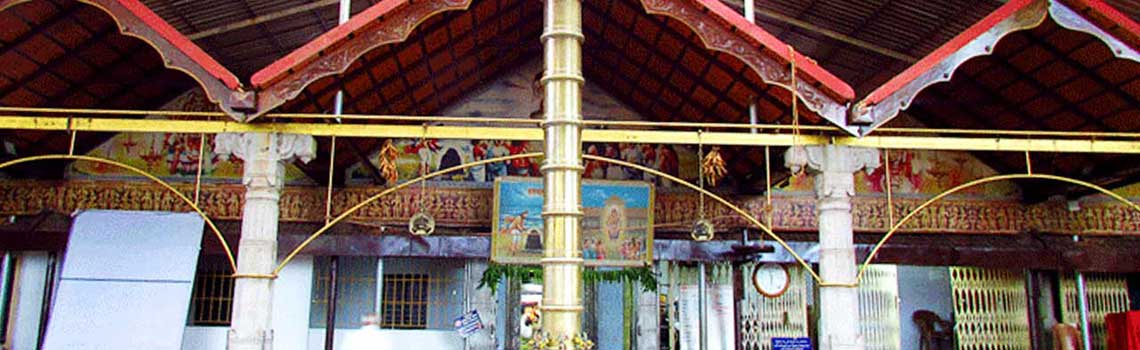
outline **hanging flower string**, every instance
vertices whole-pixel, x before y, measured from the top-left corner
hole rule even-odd
[[[710,150],[704,157],[702,161],[702,169],[707,179],[710,186],[716,186],[719,181],[727,174],[727,170],[725,162],[720,153],[720,147],[714,146]]]
[[[385,180],[388,185],[395,185],[398,180],[398,173],[396,163],[399,154],[398,150],[394,145],[391,139],[387,139],[383,145],[379,153],[379,168],[381,175]]]

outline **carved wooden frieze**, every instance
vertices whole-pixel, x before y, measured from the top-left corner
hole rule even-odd
[[[1080,211],[1069,211],[1062,202],[1025,206],[1015,199],[952,198],[937,202],[918,214],[899,231],[904,233],[1014,234],[1031,231],[1059,234],[1134,235],[1140,231],[1140,212],[1110,200],[1083,200]],[[138,182],[9,180],[0,183],[0,215],[31,215],[46,211],[68,213],[84,209],[146,210],[151,211],[189,211],[190,207],[159,185]],[[424,190],[417,187],[397,192],[366,205],[348,217],[346,221],[370,225],[404,225],[419,209],[421,195],[425,197],[424,210],[432,215],[440,226],[454,228],[486,229],[491,223],[491,190],[484,188],[428,188]],[[814,232],[817,228],[816,199],[813,192],[777,193],[773,200],[772,217],[777,231]],[[280,219],[285,222],[324,222],[325,188],[288,186],[281,192]],[[657,231],[685,231],[697,218],[698,196],[694,193],[659,193],[656,197],[654,218]],[[214,220],[240,220],[245,188],[237,184],[211,184],[203,186],[199,207]],[[854,227],[857,232],[882,233],[888,228],[890,221],[884,196],[857,196],[851,199]],[[384,190],[377,187],[356,187],[334,191],[331,214],[337,215]],[[707,200],[705,216],[722,230],[748,227],[748,222],[726,207]],[[767,222],[766,200],[763,196],[729,198],[762,222]],[[898,220],[924,202],[923,198],[895,198],[893,219]],[[191,196],[194,190],[192,184],[176,184],[176,189]]]

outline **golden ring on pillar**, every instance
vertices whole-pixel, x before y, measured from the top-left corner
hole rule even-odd
[[[543,33],[540,37],[540,41],[544,42],[549,39],[560,37],[569,37],[577,40],[580,42],[585,42],[585,37],[580,27],[570,27],[565,29],[561,28],[551,28]]]
[[[549,305],[543,305],[538,308],[543,311],[582,311],[585,309],[581,306],[571,306]]]
[[[551,120],[546,120],[540,123],[540,127],[544,128],[550,126],[583,126],[584,122],[581,120],[559,119],[555,119]]]
[[[561,170],[579,172],[583,172],[585,168],[584,166],[575,164],[543,164],[539,169],[543,172],[550,170]]]
[[[540,79],[540,83],[546,84],[552,80],[571,80],[581,84],[585,83],[584,77],[579,74],[548,74],[550,75],[545,75]]]
[[[584,258],[574,257],[552,257],[548,258],[541,258],[539,263],[566,264],[580,264],[584,262]]]
[[[549,216],[565,216],[584,217],[584,213],[581,211],[543,211],[540,215],[544,217]]]
[[[279,276],[272,274],[263,274],[241,273],[236,273],[231,275],[232,278],[237,279],[243,278],[254,279],[275,279]]]
[[[418,236],[427,236],[432,234],[436,227],[434,219],[429,215],[421,211],[412,216],[409,220],[408,224],[408,228],[411,233]]]

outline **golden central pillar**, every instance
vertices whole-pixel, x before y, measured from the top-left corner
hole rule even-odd
[[[581,46],[584,39],[581,26],[581,0],[545,0],[543,44],[545,68],[543,79],[545,113],[543,125],[545,132],[545,160],[542,166],[544,181],[544,253],[542,261],[543,273],[542,328],[552,339],[566,341],[579,333],[582,308],[582,259],[579,234],[582,215],[580,185],[583,168],[581,158],[581,89],[584,82],[581,66]]]

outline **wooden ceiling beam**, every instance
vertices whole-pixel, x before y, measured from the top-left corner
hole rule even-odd
[[[1029,35],[1029,39],[1067,64],[1082,72],[1087,77],[1093,80],[1102,86],[1104,90],[1126,101],[1125,108],[1130,105],[1134,108],[1140,108],[1140,99],[1134,96],[1124,92],[1119,89],[1120,85],[1109,82],[1097,73],[1089,70],[1082,63],[1078,62],[1071,57],[1072,52],[1068,53],[1062,52],[1058,49],[1049,43],[1044,41],[1037,37]],[[1102,65],[1117,58],[1110,54],[1110,58],[1101,64]],[[1097,44],[1104,45],[1099,39],[1091,39]],[[1059,94],[1054,93],[1054,96],[1060,98]]]
[[[1106,130],[1112,130],[1095,116],[1086,113],[1084,109],[1078,108],[1071,104],[1053,87],[1048,87],[1025,72],[1021,72],[1020,68],[1008,62],[1013,57],[1006,57],[994,54],[991,61],[1016,74],[1019,81],[1027,83],[1039,92],[1039,96],[1035,96],[1031,99],[1026,99],[1026,104],[1040,97],[1041,92],[1049,98],[1056,101],[1065,111],[1081,117],[1087,122],[1097,123],[1102,128]],[[1014,103],[998,91],[991,90],[975,80],[975,77],[965,73],[979,86],[983,88],[989,93],[1000,96],[1002,100],[1023,112],[1025,104]],[[1034,117],[1018,113],[1022,120],[1034,122],[1035,127],[1049,131],[1049,127]],[[1056,59],[1041,65],[1047,66],[1058,58],[1065,59],[1064,52],[1051,52]],[[1049,47],[1049,43],[1035,42],[1040,47]],[[1024,36],[1034,42],[1032,33]],[[1079,71],[1081,66],[1075,66]]]
[[[711,86],[703,77],[699,76],[685,68],[680,68],[679,61],[687,50],[689,45],[683,46],[681,54],[675,59],[670,59],[652,48],[657,47],[656,43],[649,43],[639,36],[631,34],[629,38],[646,48],[652,56],[671,63],[671,70],[666,76],[659,79],[660,87],[659,91],[654,92],[645,90],[638,80],[630,80],[618,73],[612,75],[622,78],[632,87],[636,88],[649,96],[660,96],[666,88],[678,96],[684,97],[692,95],[692,91],[682,92],[668,80],[668,76],[675,72],[679,72],[694,82],[693,89],[699,86],[708,90],[712,93],[722,93],[726,92]],[[600,38],[602,49],[618,52],[625,52],[624,48],[619,48],[602,34],[601,29],[597,30],[588,27],[584,29],[588,37]],[[691,43],[690,39],[672,30],[663,19],[657,19],[658,31],[656,40],[660,40],[661,36],[667,34],[671,35],[673,39],[683,43]],[[700,118],[717,115],[714,111],[704,107],[694,101],[689,100],[688,104],[701,113]],[[713,103],[714,107],[717,102],[728,101],[738,110],[747,110],[747,107],[728,99],[719,98]],[[583,6],[588,6],[592,10],[603,15],[608,22],[613,20],[609,12],[603,12],[599,9],[587,3]],[[709,65],[721,63],[716,58],[706,55],[702,55]],[[661,117],[652,115],[652,104],[644,107],[650,118]],[[639,69],[638,77],[644,77],[648,69]],[[721,67],[728,73],[734,70]],[[589,55],[592,51],[587,49],[585,54]],[[591,40],[586,43],[596,42]],[[676,120],[674,117],[668,120]]]
[[[499,30],[495,34],[520,30],[542,19],[540,18],[525,19],[525,15],[523,20],[518,22],[506,28]],[[469,56],[474,57],[478,60],[482,53],[487,50],[499,50],[503,48],[492,45],[485,45],[481,46],[477,46]],[[393,83],[398,79],[407,80],[402,76],[405,74],[395,74],[374,85],[377,86],[386,86]],[[452,72],[456,72],[458,68],[459,64],[453,64],[446,69],[436,74],[441,75],[446,75]],[[442,51],[446,50],[446,45],[430,53],[425,53],[425,59],[421,60],[422,64],[428,64],[426,57],[430,57]],[[376,65],[381,59],[372,60],[362,56],[361,59],[364,60],[364,65]],[[399,52],[395,50],[391,50],[384,58],[394,58]],[[357,75],[361,74],[360,70],[370,70],[363,67],[353,73],[353,78]],[[411,95],[413,91],[408,84],[404,93]],[[355,107],[360,101],[354,101],[345,107]],[[422,114],[429,114],[434,111],[422,111]],[[485,65],[476,65],[477,70]],[[327,93],[324,88],[319,94]],[[442,102],[439,107],[444,107]],[[522,7],[512,7],[512,9],[518,8]],[[351,79],[341,79],[343,80],[350,80]],[[400,111],[392,111],[397,113]]]
[[[15,12],[11,12],[14,17],[16,17],[30,27],[32,28],[10,42],[0,43],[0,57],[4,56],[16,48],[22,45],[32,38],[44,32],[44,29],[53,27],[72,17],[82,5],[77,1],[71,1],[69,6],[62,8],[57,8],[57,12],[42,23],[34,23],[21,16],[16,15]]]
[[[21,88],[26,88],[29,83],[45,75],[50,75],[70,86],[77,85],[69,77],[65,77],[54,71],[70,58],[75,58],[82,61],[82,59],[70,54],[85,50],[100,42],[106,37],[113,33],[119,32],[112,26],[108,26],[75,48],[63,47],[65,53],[51,59],[38,67],[36,71],[28,75],[21,78],[6,88],[0,90],[0,99],[7,96]],[[33,57],[27,56],[27,54],[22,52],[17,52],[30,60],[35,61]],[[98,97],[89,94],[92,98],[99,99]]]
[[[632,87],[646,94],[646,96],[660,96],[659,94],[655,95],[653,91],[647,91],[643,85],[636,81],[632,81],[618,72],[614,71],[610,78],[616,78],[625,81]],[[622,52],[624,51],[616,47],[607,40],[591,40],[600,44],[604,50],[608,50],[616,52]],[[661,86],[668,89],[678,96],[687,96],[684,92],[680,91],[678,87],[667,81],[662,81]],[[709,110],[694,102],[690,101],[689,104],[700,113],[706,115],[714,115],[713,111]],[[601,34],[588,27],[583,28],[584,34],[588,37],[602,38]],[[631,101],[622,101],[627,103],[632,102],[636,104],[643,104],[631,99]],[[584,50],[587,56],[590,56],[590,50]],[[654,118],[654,115],[648,114],[648,118]],[[632,98],[632,91],[630,95]]]
[[[394,59],[399,52],[396,48],[407,41],[400,43],[395,43],[385,46],[390,48],[383,56],[366,61],[368,65],[374,65],[379,62],[389,59]],[[415,36],[433,32],[441,27],[449,24],[449,22],[441,20],[430,24],[426,27],[416,29],[414,34],[407,40],[412,40]],[[350,71],[348,75],[340,74],[331,79],[336,79],[351,80],[364,73],[361,71],[369,69],[366,67],[362,67],[355,70]],[[323,96],[331,92],[335,85],[329,83],[329,85],[315,92],[315,96]],[[403,74],[397,74],[385,79],[379,86],[386,86]],[[503,12],[516,8],[520,8],[525,1],[517,1],[509,8]],[[495,21],[502,16],[500,11],[487,22]],[[367,59],[368,55],[367,53],[361,56],[361,59]],[[430,56],[434,53],[425,53],[425,57]],[[474,28],[471,35],[476,35]],[[504,30],[501,30],[495,33],[496,35]]]
[[[745,75],[753,69],[750,66],[742,63],[740,69],[734,69],[712,55],[713,56],[704,56],[719,68],[727,72],[733,72],[735,77],[734,81],[747,81]],[[783,107],[790,111],[791,103],[779,100],[767,93],[772,84],[765,84],[763,92],[759,93],[751,87],[746,87],[757,97],[766,100],[774,105]],[[665,24],[666,18],[660,18],[659,20],[664,29],[669,31],[675,40],[690,42],[684,34]],[[786,114],[782,114],[772,121],[777,122]],[[733,104],[742,108],[746,111],[748,107],[740,104]],[[708,83],[702,79],[693,78],[695,81]],[[718,91],[710,87],[705,87],[711,91]],[[791,116],[789,111],[787,115]]]

